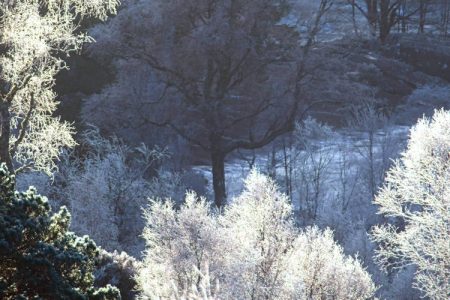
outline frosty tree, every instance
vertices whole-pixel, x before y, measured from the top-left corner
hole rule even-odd
[[[17,170],[33,169],[50,173],[55,167],[53,160],[58,156],[61,147],[73,147],[75,143],[72,137],[72,127],[53,116],[56,108],[55,94],[52,89],[55,76],[59,71],[65,68],[64,58],[80,49],[83,43],[93,40],[80,30],[80,22],[88,17],[104,20],[109,13],[114,13],[119,0],[18,0],[14,1],[0,0],[0,153],[0,161],[5,162],[9,170]]]
[[[431,120],[424,118],[412,129],[407,149],[388,173],[385,184],[374,202],[380,206],[379,213],[391,218],[397,219],[402,226],[386,225],[375,227],[372,234],[373,239],[380,244],[376,257],[380,264],[387,268],[400,268],[406,265],[414,265],[417,269],[415,277],[415,286],[431,299],[448,299],[450,288],[450,190],[449,182],[450,176],[450,111],[438,110]]]
[[[280,192],[272,179],[254,172],[247,178],[244,192],[229,205],[222,214],[212,209],[206,200],[198,197],[193,193],[187,193],[186,202],[178,211],[172,201],[153,201],[146,213],[147,224],[144,234],[147,244],[147,250],[137,280],[142,299],[369,299],[374,295],[375,287],[370,277],[358,260],[344,255],[342,248],[334,242],[332,232],[328,229],[323,232],[314,227],[301,231],[295,227],[292,208],[286,195]]]

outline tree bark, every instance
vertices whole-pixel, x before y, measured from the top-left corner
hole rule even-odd
[[[9,107],[7,103],[3,102],[0,105],[0,162],[5,163],[10,172],[14,172],[14,170],[10,153],[9,148],[11,132],[10,123],[10,116]]]
[[[379,21],[380,40],[383,44],[385,42],[390,33],[392,28],[395,24],[396,18],[396,8],[395,4],[393,4],[392,5],[390,0],[381,0],[380,3],[380,23]]]
[[[450,8],[449,0],[442,0],[441,5],[441,32],[444,37],[447,37],[448,33],[449,14],[449,6]]]
[[[214,196],[215,203],[218,208],[223,207],[226,203],[226,199],[225,176],[225,154],[217,150],[213,150],[211,153],[212,167],[213,182]]]
[[[371,30],[373,35],[376,36],[378,17],[378,1],[376,0],[366,0],[367,10],[367,19]]]
[[[419,22],[419,33],[424,33],[424,29],[426,22],[426,18],[428,5],[427,0],[422,0],[420,1],[419,14],[420,15]]]

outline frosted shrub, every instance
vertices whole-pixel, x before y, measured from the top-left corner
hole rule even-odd
[[[94,274],[95,276],[95,286],[105,286],[108,284],[115,286],[120,290],[122,300],[131,300],[136,298],[135,281],[135,277],[139,262],[133,257],[124,252],[118,253],[120,252],[115,251],[111,253],[102,249],[99,254],[97,268]]]
[[[241,195],[235,199],[231,205],[226,209],[222,218],[222,226],[223,236],[231,247],[231,251],[226,253],[228,265],[226,267],[229,275],[227,285],[232,293],[232,298],[261,299],[286,298],[289,294],[286,273],[297,232],[292,217],[292,208],[284,194],[280,193],[274,182],[267,177],[253,172],[245,182],[245,189]]]
[[[379,243],[376,259],[385,268],[401,268],[407,265],[413,265],[417,267],[415,279],[415,286],[431,299],[448,299],[450,287],[450,149],[450,112],[438,110],[431,120],[426,118],[420,120],[416,126],[412,128],[407,149],[402,156],[389,171],[383,188],[374,201],[379,206],[379,213],[391,218],[395,218],[401,226],[397,226],[389,224],[375,227],[372,234],[373,240]]]
[[[72,230],[82,234],[89,234],[100,245],[109,251],[118,250],[124,250],[134,255],[138,255],[143,248],[143,241],[139,238],[144,226],[141,208],[147,203],[146,198],[154,192],[164,191],[168,194],[171,186],[164,187],[159,180],[146,180],[145,174],[149,168],[153,167],[161,157],[160,151],[150,150],[143,146],[136,148],[130,148],[117,139],[108,140],[100,136],[96,129],[86,131],[83,135],[82,146],[89,149],[82,159],[74,157],[66,159],[66,165],[61,167],[64,177],[64,185],[59,192],[69,203],[73,217]]]
[[[373,296],[375,288],[370,276],[364,269],[358,259],[344,255],[343,248],[334,242],[332,230],[328,229],[322,232],[316,227],[312,227],[306,229],[303,233],[299,235],[295,243],[295,249],[289,267],[289,273],[293,276],[298,276],[301,280],[303,287],[297,297],[301,299],[367,299]]]
[[[204,198],[200,198],[191,192],[186,194],[186,203],[177,211],[173,201],[152,201],[145,213],[147,224],[144,234],[147,244],[147,250],[137,279],[142,299],[365,299],[373,296],[375,289],[370,277],[358,260],[344,255],[341,247],[334,242],[330,229],[323,232],[314,227],[302,232],[294,226],[292,207],[285,195],[279,192],[277,186],[271,179],[253,171],[245,181],[245,190],[222,212],[214,212]]]
[[[221,238],[217,233],[217,222],[210,211],[209,205],[204,198],[198,198],[194,192],[186,193],[186,201],[179,211],[175,210],[174,204],[170,199],[164,202],[152,201],[148,210],[144,211],[147,222],[147,226],[144,231],[147,247],[142,269],[138,277],[138,282],[143,293],[143,299],[168,299],[175,296],[181,291],[189,291],[193,285],[197,286],[203,281],[200,272],[204,272],[208,262],[214,262],[207,271],[211,274],[212,278],[216,275],[214,270],[221,257],[218,252]]]

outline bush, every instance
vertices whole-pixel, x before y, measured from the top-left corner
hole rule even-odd
[[[104,286],[108,284],[116,286],[120,291],[123,300],[130,300],[135,299],[137,293],[135,289],[136,282],[135,278],[138,267],[138,261],[133,257],[124,252],[119,253],[115,251],[112,253],[111,253],[104,250],[100,251],[99,264],[95,273],[95,286]]]

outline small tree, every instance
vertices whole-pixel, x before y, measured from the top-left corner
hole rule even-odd
[[[326,195],[324,187],[329,179],[330,175],[330,168],[334,158],[333,149],[320,143],[320,141],[329,140],[333,138],[333,132],[331,128],[326,125],[322,124],[311,118],[307,118],[302,124],[298,124],[294,135],[297,154],[294,161],[294,182],[297,193],[299,197],[299,208],[304,218],[303,222],[307,223],[316,220],[319,207],[324,204],[322,202]]]
[[[91,41],[89,37],[80,31],[80,22],[87,17],[94,17],[103,20],[110,13],[114,13],[119,0],[101,0],[97,1],[83,0],[20,0],[14,1],[0,0],[0,139],[0,161],[5,163],[11,172],[26,169],[33,169],[51,173],[55,167],[53,160],[58,156],[61,148],[75,146],[72,137],[73,128],[67,123],[61,123],[54,115],[57,105],[53,88],[55,75],[66,66],[63,59],[72,53],[78,51],[83,43]]]
[[[438,110],[431,120],[424,118],[412,129],[407,149],[388,173],[384,186],[374,201],[380,206],[379,213],[391,218],[395,218],[400,226],[384,225],[375,227],[372,233],[373,240],[381,244],[375,257],[384,268],[401,268],[406,265],[414,265],[417,269],[415,277],[415,286],[431,299],[448,299],[450,295],[450,189],[449,181],[450,175],[450,111]]]
[[[4,164],[0,167],[0,299],[24,299],[34,298],[57,299],[120,299],[120,294],[117,289],[109,287],[97,290],[93,288],[93,273],[99,252],[94,242],[87,235],[81,238],[68,231],[70,220],[70,214],[63,206],[57,214],[51,215],[49,203],[45,197],[39,196],[33,188],[21,193],[14,191],[15,177],[11,175]]]

